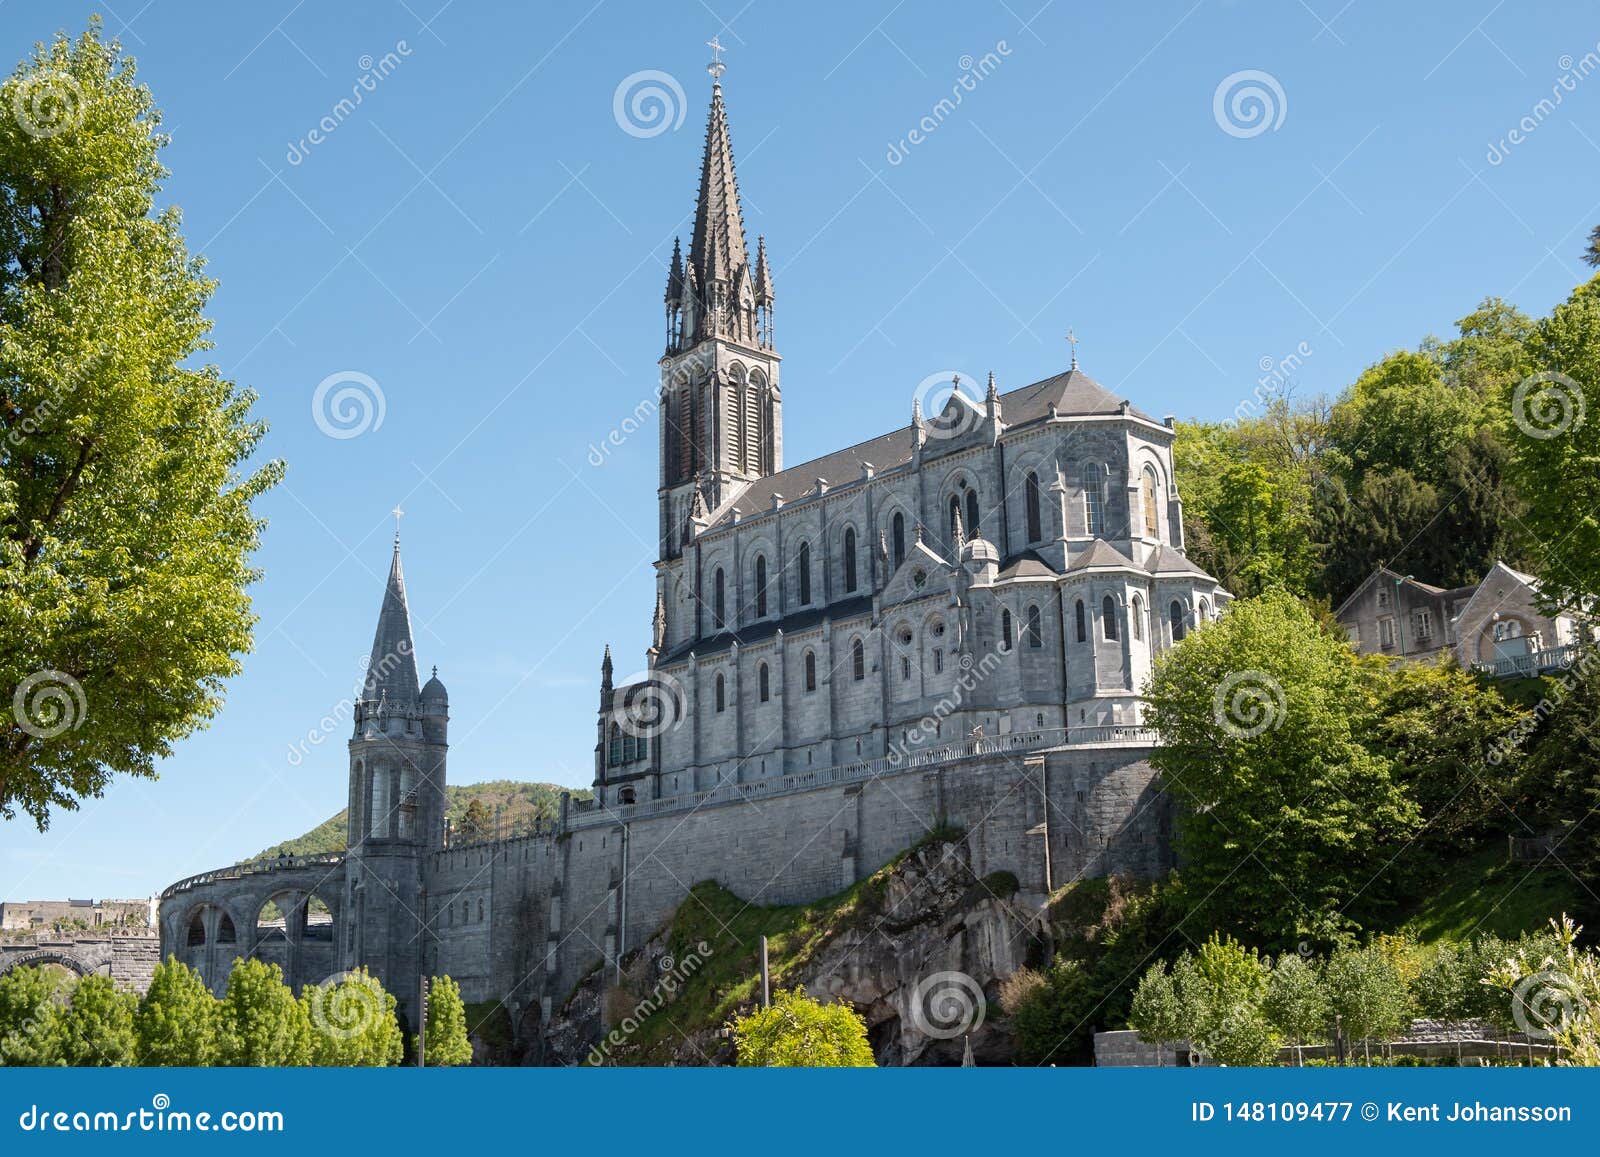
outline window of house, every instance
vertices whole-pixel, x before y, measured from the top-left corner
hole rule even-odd
[[[1084,466],[1082,473],[1082,484],[1085,514],[1085,525],[1087,534],[1093,537],[1099,537],[1104,531],[1103,518],[1103,499],[1104,471],[1099,465],[1090,463]]]
[[[814,651],[806,650],[803,661],[805,690],[810,693],[816,691],[816,661]]]
[[[1431,610],[1427,609],[1418,609],[1414,615],[1414,628],[1416,636],[1419,640],[1431,640],[1432,630]]]
[[[1395,625],[1393,617],[1384,617],[1378,621],[1380,646],[1384,648],[1391,648],[1395,646]]]
[[[622,733],[619,725],[614,722],[610,725],[609,738],[609,762],[613,767],[622,764]]]
[[[1381,609],[1389,607],[1389,591],[1384,587],[1380,586],[1377,592],[1377,606]]]
[[[764,617],[768,614],[767,585],[767,567],[764,555],[758,555],[755,562],[755,613],[757,617]]]
[[[855,639],[852,644],[852,658],[853,680],[862,681],[865,676],[864,648],[860,639]]]
[[[1042,648],[1042,630],[1040,610],[1036,605],[1030,605],[1026,611],[1026,622],[1025,627],[1028,646],[1032,649]]]
[[[856,535],[853,528],[846,528],[843,539],[843,548],[844,586],[847,593],[857,590]]]
[[[803,542],[799,547],[797,563],[798,571],[798,587],[799,601],[801,605],[809,605],[811,601],[811,554],[808,542]]]
[[[758,665],[758,693],[759,701],[763,703],[769,701],[770,689],[769,668],[765,662]]]
[[[1041,497],[1039,480],[1036,473],[1030,471],[1025,480],[1025,514],[1027,539],[1030,544],[1040,541],[1042,537]]]
[[[1114,598],[1109,594],[1104,597],[1102,605],[1102,628],[1104,638],[1109,641],[1117,640],[1118,636],[1116,604]]]

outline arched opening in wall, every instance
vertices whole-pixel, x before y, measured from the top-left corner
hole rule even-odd
[[[798,597],[801,605],[809,605],[811,601],[811,554],[809,542],[802,542],[799,548],[797,558],[798,582]]]
[[[905,522],[903,513],[897,511],[892,518],[892,560],[894,568],[898,568],[904,563],[905,555]]]
[[[1182,603],[1178,600],[1173,600],[1169,607],[1169,619],[1172,641],[1176,643],[1181,641],[1185,636],[1185,613]]]
[[[1000,649],[1004,652],[1010,651],[1012,647],[1013,631],[1013,624],[1011,612],[1003,608],[1001,612]]]
[[[865,673],[864,646],[859,638],[852,641],[852,673],[854,681],[864,681]]]
[[[1147,465],[1142,472],[1141,494],[1144,512],[1144,529],[1146,537],[1154,538],[1158,537],[1159,521],[1159,514],[1157,506],[1157,480],[1155,470]]]
[[[976,488],[966,491],[966,532],[969,537],[975,537],[979,535],[981,529],[979,496]]]
[[[761,703],[769,702],[770,692],[769,666],[764,662],[758,665],[758,696]]]
[[[371,770],[370,779],[369,838],[387,838],[389,830],[390,809],[389,792],[389,774],[387,768],[375,765]]]
[[[1209,603],[1206,599],[1202,598],[1198,601],[1197,618],[1197,626],[1205,623],[1209,621],[1211,616]]]
[[[726,604],[725,577],[723,569],[719,567],[715,571],[713,581],[713,616],[714,626],[719,629],[723,628],[726,623]]]
[[[715,712],[722,713],[725,709],[725,677],[720,673],[715,676],[714,693]]]
[[[206,932],[204,918],[205,910],[203,907],[195,909],[188,923],[185,941],[187,947],[203,946],[206,942]]]
[[[1108,594],[1103,598],[1102,607],[1102,626],[1104,638],[1108,641],[1114,641],[1118,640],[1117,607],[1113,596]]]
[[[767,565],[764,555],[757,555],[755,562],[755,616],[764,618],[768,612],[767,585]]]
[[[1132,599],[1130,616],[1132,636],[1134,640],[1141,642],[1144,638],[1143,618],[1144,614],[1144,603],[1141,596],[1135,594]]]
[[[334,939],[334,921],[331,908],[321,897],[313,893],[306,899],[303,940],[310,942],[321,942],[332,943]]]
[[[255,937],[258,946],[287,943],[298,930],[291,926],[298,922],[301,897],[298,893],[283,892],[275,894],[263,902],[256,916]]]
[[[814,692],[817,686],[816,673],[816,659],[814,651],[806,650],[803,657],[804,679],[804,684],[806,692]]]
[[[218,919],[216,942],[222,944],[231,944],[237,942],[237,932],[230,915],[225,912]]]
[[[629,786],[619,789],[619,804],[630,805],[636,803],[636,791],[634,787]]]
[[[1104,468],[1096,463],[1088,463],[1082,468],[1081,478],[1084,506],[1086,533],[1092,537],[1100,537],[1104,532],[1104,496],[1103,492],[1105,473]]]
[[[856,534],[854,528],[848,528],[844,531],[842,552],[843,554],[844,588],[847,593],[854,593],[857,587]]]
[[[608,756],[608,765],[613,766],[619,766],[622,762],[622,732],[618,723],[612,722],[609,729]]]
[[[1025,515],[1027,540],[1030,544],[1039,542],[1042,538],[1042,506],[1039,479],[1037,473],[1029,471],[1025,479]]]

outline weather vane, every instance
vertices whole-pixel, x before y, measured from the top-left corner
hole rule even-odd
[[[725,50],[720,44],[718,37],[714,35],[713,39],[706,44],[713,50],[714,60],[707,66],[707,70],[715,82],[720,82],[720,78],[726,70],[726,66],[720,59],[720,53]]]

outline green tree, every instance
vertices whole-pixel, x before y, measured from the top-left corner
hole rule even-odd
[[[494,815],[488,804],[480,798],[472,798],[465,808],[460,826],[459,836],[460,842],[472,842],[493,839]]]
[[[1144,972],[1132,997],[1128,1018],[1129,1027],[1137,1031],[1142,1039],[1156,1048],[1158,1066],[1163,1062],[1163,1048],[1184,1037],[1189,1021],[1172,975],[1163,961]]]
[[[284,983],[280,966],[253,959],[235,961],[220,1008],[217,1064],[232,1066],[289,1067],[309,1065],[312,1058],[311,1027],[307,1009]]]
[[[1272,946],[1329,938],[1354,924],[1353,902],[1376,903],[1369,887],[1418,825],[1418,810],[1396,781],[1389,761],[1361,743],[1374,713],[1369,682],[1347,643],[1324,632],[1302,603],[1282,591],[1236,602],[1224,618],[1193,633],[1159,659],[1147,689],[1150,722],[1164,737],[1150,757],[1178,806],[1176,837],[1184,867],[1185,887],[1204,925],[1264,938]]]
[[[52,811],[99,794],[116,773],[152,777],[156,761],[218,710],[223,686],[251,644],[250,558],[261,527],[249,504],[281,474],[278,464],[245,467],[265,428],[248,416],[254,397],[193,360],[209,347],[204,309],[214,286],[184,245],[177,208],[155,209],[162,178],[160,116],[117,43],[105,44],[97,21],[75,42],[63,36],[36,51],[0,88],[0,690],[26,707],[0,722],[0,817],[25,812],[42,829]]]
[[[320,985],[306,985],[299,1000],[303,1021],[309,1028],[309,1063],[321,1067],[378,1067],[399,1065],[403,1054],[403,1036],[396,1017],[397,1002],[365,968],[343,974]]]
[[[472,1046],[469,1038],[464,1004],[462,1000],[459,985],[449,976],[432,978],[429,989],[424,1064],[440,1066],[457,1066],[469,1064],[472,1059]]]
[[[55,1031],[59,1042],[56,1063],[71,1067],[107,1067],[132,1065],[136,1058],[136,1043],[133,1020],[137,999],[134,994],[119,989],[109,975],[91,974],[80,979],[72,989],[67,1003],[55,1019]]]
[[[1324,969],[1324,980],[1331,1009],[1341,1032],[1346,1039],[1360,1039],[1363,1043],[1364,1055],[1369,1064],[1372,1040],[1385,1041],[1399,1035],[1409,1025],[1413,1008],[1407,984],[1391,957],[1377,945],[1335,950]]]
[[[1280,1045],[1262,1010],[1270,972],[1257,952],[1215,932],[1196,954],[1184,953],[1174,964],[1172,973],[1177,1003],[1187,1022],[1186,1033],[1194,1047],[1220,1064],[1232,1066],[1261,1066],[1274,1064]]]
[[[56,1022],[65,997],[66,981],[64,976],[38,966],[22,966],[0,974],[0,1066],[41,1066],[59,1064],[59,1037],[56,1031]]]
[[[1297,1063],[1303,1063],[1302,1046],[1325,1040],[1331,1020],[1331,1006],[1316,967],[1296,953],[1285,953],[1276,963],[1272,970],[1262,1002],[1263,1011],[1269,1025],[1280,1035],[1294,1044]]]
[[[1600,585],[1600,467],[1600,302],[1600,294],[1582,286],[1547,317],[1537,322],[1526,346],[1534,373],[1506,392],[1503,398],[1505,435],[1511,447],[1510,480],[1528,502],[1524,520],[1534,545],[1529,565],[1541,581],[1541,593],[1553,606],[1576,610],[1590,604]]]
[[[154,969],[150,985],[133,1016],[139,1063],[143,1066],[201,1067],[216,1064],[220,1021],[220,1007],[198,972],[172,957]]]
[[[1600,224],[1591,229],[1582,258],[1590,267],[1600,267]]]
[[[863,1019],[845,1003],[822,1003],[809,997],[802,988],[774,993],[771,1006],[737,1017],[731,1024],[739,1067],[874,1067],[874,1060]]]

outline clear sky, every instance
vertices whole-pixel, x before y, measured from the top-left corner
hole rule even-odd
[[[257,644],[214,726],[186,741],[155,782],[124,780],[38,836],[23,820],[0,827],[0,898],[142,895],[299,834],[344,806],[346,723],[325,735],[320,721],[351,693],[373,634],[397,504],[420,664],[437,666],[451,693],[451,781],[513,778],[589,784],[601,647],[612,644],[620,675],[643,668],[652,608],[657,436],[653,423],[601,456],[590,452],[653,394],[664,333],[662,294],[673,235],[688,233],[709,92],[707,40],[718,36],[748,234],[765,233],[774,266],[789,464],[905,424],[918,382],[951,369],[1017,387],[1065,368],[1069,326],[1087,372],[1152,414],[1226,418],[1272,364],[1295,354],[1300,392],[1337,392],[1383,353],[1443,331],[1490,293],[1542,314],[1587,275],[1577,256],[1600,213],[1600,21],[1591,5],[1331,0],[1152,3],[644,3],[510,4],[401,0],[349,4],[12,1],[0,8],[5,57],[101,10],[166,112],[170,195],[215,277],[215,361],[256,392],[288,480],[265,499]],[[383,405],[348,428],[312,407],[320,383],[337,376]],[[666,93],[665,121],[630,111],[640,85]]]

